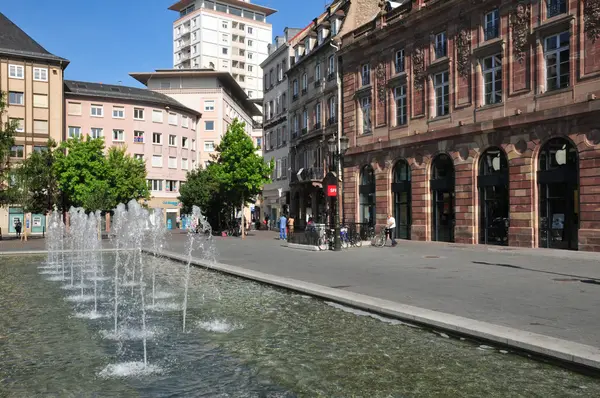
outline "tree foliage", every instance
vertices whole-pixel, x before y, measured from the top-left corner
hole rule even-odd
[[[187,175],[187,182],[181,187],[179,199],[182,203],[184,212],[188,212],[194,204],[203,210],[212,226],[220,228],[225,226],[234,210],[260,193],[264,184],[269,182],[273,167],[272,162],[268,163],[261,156],[256,153],[257,149],[245,131],[245,125],[236,119],[229,127],[216,149],[216,154],[208,167],[190,171]]]
[[[10,196],[7,189],[8,185],[7,177],[9,176],[10,165],[9,161],[11,148],[14,144],[14,138],[17,128],[17,124],[13,121],[2,123],[1,120],[6,111],[7,102],[6,101],[6,92],[0,92],[0,204],[8,204],[10,201]]]
[[[126,203],[132,199],[148,198],[148,189],[146,183],[146,172],[144,162],[133,158],[125,153],[125,149],[117,148],[110,148],[106,156],[104,152],[104,140],[87,138],[87,140],[71,139],[61,144],[60,150],[56,151],[54,170],[57,176],[59,187],[67,199],[69,205],[80,206],[90,211],[113,209],[119,203]]]
[[[42,213],[47,210],[51,210],[55,204],[60,205],[58,185],[56,177],[53,171],[54,159],[54,154],[56,147],[56,143],[52,140],[48,140],[47,149],[40,152],[35,151],[18,166],[14,168],[11,174],[11,185],[9,189],[9,196],[12,204],[16,204],[23,208],[25,212],[38,213]]]

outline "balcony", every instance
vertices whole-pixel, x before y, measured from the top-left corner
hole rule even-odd
[[[324,168],[320,167],[312,167],[310,168],[301,168],[297,170],[292,170],[291,175],[290,182],[291,184],[298,183],[303,183],[307,182],[307,183],[315,181],[322,181],[325,176],[324,172]]]
[[[316,79],[314,83],[314,88],[318,88],[317,89],[320,87],[321,83],[320,79]]]
[[[335,116],[333,117],[328,118],[327,123],[328,127],[329,126],[333,125],[337,123],[337,119]]]
[[[327,77],[327,80],[330,81],[334,79],[335,77],[335,73],[329,73]]]
[[[305,128],[302,128],[301,133],[301,135],[306,135],[308,131],[307,127],[303,127]]]
[[[178,60],[179,62],[183,62],[189,60],[191,55],[191,53],[189,52],[181,52]]]
[[[182,51],[185,48],[189,47],[191,44],[191,40],[183,40],[181,45],[180,48]]]
[[[316,123],[315,123],[313,127],[313,131],[320,130],[321,128],[322,127],[320,122]]]
[[[294,94],[292,97],[292,101],[296,101],[298,98],[298,94]]]
[[[297,131],[293,131],[291,134],[291,138],[292,140],[297,138],[298,137],[298,133]]]
[[[181,37],[186,37],[190,35],[191,31],[192,30],[188,27],[182,27],[181,30]]]
[[[304,95],[307,93],[307,88],[303,88],[301,94]]]
[[[484,29],[484,40],[486,41],[491,40],[498,37],[499,35],[499,29],[498,25],[494,24],[489,26]]]

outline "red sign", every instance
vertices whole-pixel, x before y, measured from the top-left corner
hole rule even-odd
[[[337,195],[337,186],[335,185],[328,185],[327,188],[327,196],[330,197],[336,197]]]

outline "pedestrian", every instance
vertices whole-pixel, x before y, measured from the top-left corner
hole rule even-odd
[[[17,218],[14,224],[14,226],[16,233],[16,237],[19,238],[21,237],[22,224],[20,219]]]
[[[282,214],[280,218],[280,240],[286,240],[287,238],[286,228],[287,226],[287,220],[284,214]]]
[[[269,222],[269,216],[267,215],[265,215],[265,222],[266,230],[268,231],[270,229]]]
[[[181,223],[181,217],[178,215],[176,218],[176,228],[179,229],[180,229]]]
[[[392,247],[395,247],[397,243],[395,239],[395,231],[396,225],[395,218],[390,214],[388,214],[388,217],[386,225],[386,243],[388,234],[390,238],[392,243]]]
[[[294,224],[295,220],[293,216],[291,214],[288,219],[288,235],[291,236],[293,235],[294,231]]]

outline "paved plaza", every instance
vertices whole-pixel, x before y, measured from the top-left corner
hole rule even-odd
[[[232,237],[215,239],[219,262],[252,270],[363,294],[400,303],[451,314],[594,346],[600,347],[600,319],[597,315],[600,302],[600,254],[534,249],[522,249],[407,241],[400,241],[397,247],[374,248],[368,247],[348,249],[341,252],[313,252],[283,247],[275,232],[253,232],[244,240]],[[0,251],[44,249],[44,239],[33,239],[26,243],[13,240],[0,240]],[[168,250],[183,254],[186,241],[185,233],[174,232],[169,239]]]

